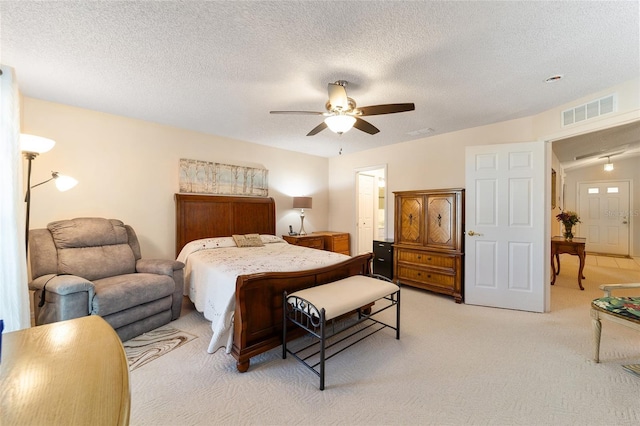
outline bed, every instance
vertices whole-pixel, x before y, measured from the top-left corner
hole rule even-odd
[[[282,338],[282,291],[292,292],[358,274],[368,274],[372,257],[370,253],[358,256],[335,258],[339,263],[297,271],[271,271],[237,275],[233,297],[233,309],[231,329],[227,337],[213,336],[209,349],[215,351],[221,342],[236,360],[237,369],[241,372],[249,370],[250,358],[280,345]],[[185,246],[197,240],[205,240],[209,245],[224,244],[225,239],[220,237],[229,237],[233,235],[258,234],[271,237],[262,237],[275,243],[275,203],[272,198],[244,197],[189,194],[176,194],[176,255],[179,256]],[[290,338],[298,337],[293,329]],[[330,253],[331,257],[341,255]],[[186,282],[185,288],[191,284]],[[297,247],[306,250],[316,250]]]

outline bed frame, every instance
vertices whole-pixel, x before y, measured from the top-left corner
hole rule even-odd
[[[250,365],[250,358],[282,344],[282,295],[285,290],[289,293],[355,275],[369,273],[373,255],[369,253],[357,256],[338,264],[312,270],[293,272],[269,272],[238,276],[236,283],[236,302],[234,324],[232,354],[237,361],[237,369],[241,372],[246,372]],[[176,256],[185,244],[197,239],[255,233],[275,235],[275,201],[271,198],[225,196],[186,194],[175,194],[176,208]],[[289,340],[299,336],[299,330],[293,328],[287,334]]]

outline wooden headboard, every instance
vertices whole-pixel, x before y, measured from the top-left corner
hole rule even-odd
[[[186,243],[199,239],[243,234],[255,233],[275,235],[275,202],[272,198],[262,197],[247,197],[188,194],[176,193],[175,197],[176,207],[176,257]]]

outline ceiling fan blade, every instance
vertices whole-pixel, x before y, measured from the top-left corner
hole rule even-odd
[[[310,111],[270,111],[270,114],[287,114],[308,115],[322,115],[326,114],[324,112]]]
[[[315,135],[320,132],[326,128],[327,128],[327,124],[323,121],[317,126],[309,132],[306,136],[311,136]]]
[[[348,109],[349,105],[345,87],[343,85],[335,83],[329,83],[328,86],[329,101],[331,108],[335,109],[344,110]]]
[[[366,116],[388,114],[397,113],[415,110],[415,103],[401,103],[399,104],[387,104],[370,106],[360,107],[358,109],[361,116]]]
[[[360,130],[369,134],[373,135],[379,132],[379,129],[374,126],[368,122],[364,120],[357,117],[355,117],[356,121],[353,126],[354,127]]]

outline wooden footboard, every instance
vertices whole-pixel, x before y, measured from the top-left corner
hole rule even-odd
[[[278,346],[282,343],[282,295],[285,290],[289,293],[355,275],[362,274],[369,274],[373,255],[369,253],[354,257],[339,264],[311,270],[294,272],[272,272],[260,273],[238,276],[236,283],[236,303],[234,321],[234,334],[232,352],[237,361],[237,369],[241,372],[246,372],[250,365],[250,358]],[[297,335],[292,328],[292,333],[287,334],[294,339]]]

